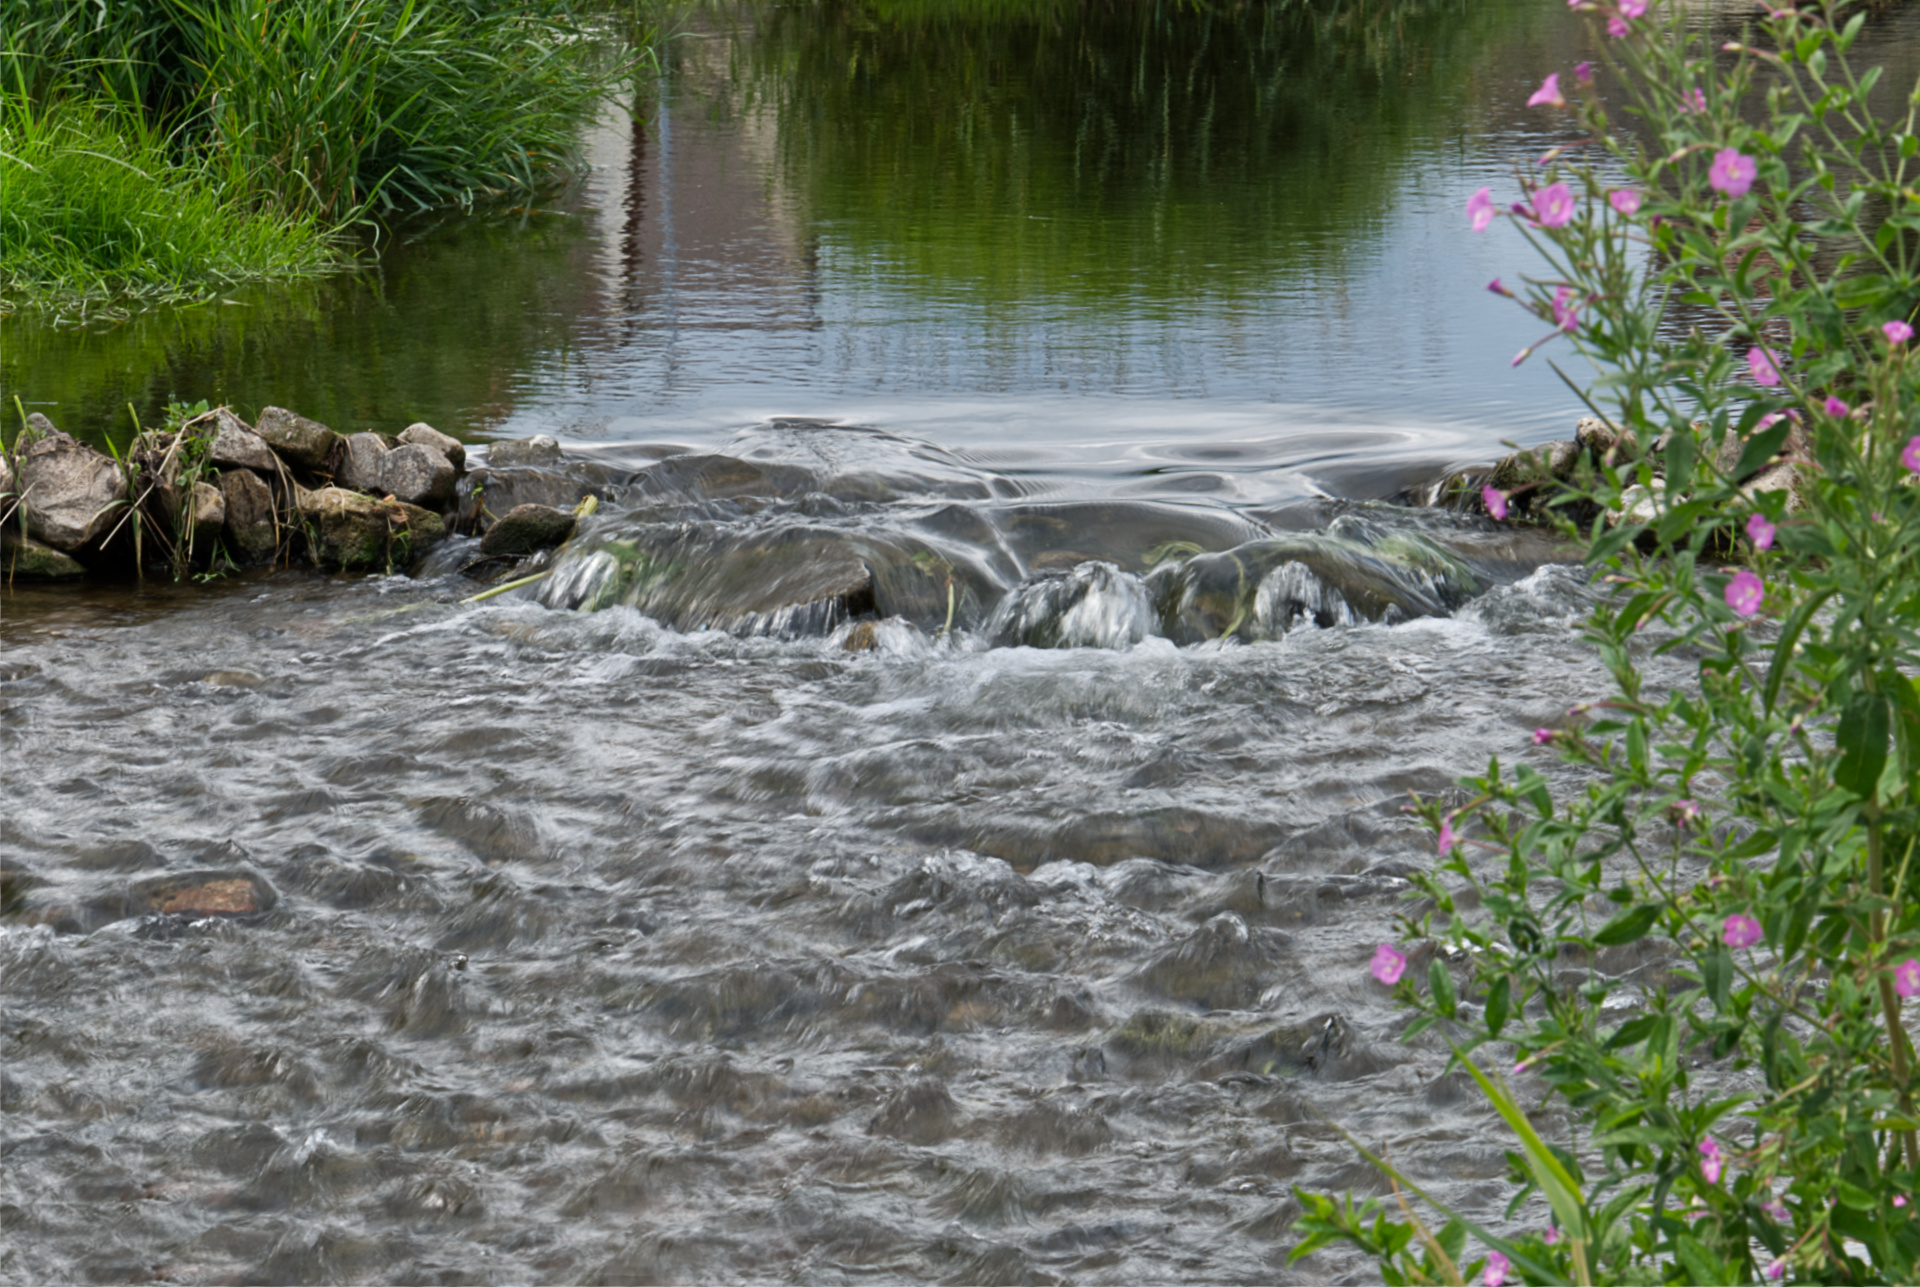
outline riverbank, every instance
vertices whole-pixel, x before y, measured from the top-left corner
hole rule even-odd
[[[392,0],[301,0],[266,11],[246,0],[222,0],[202,6],[119,5],[91,20],[74,7],[41,0],[9,0],[1,9],[0,178],[10,194],[0,230],[0,311],[36,310],[70,318],[119,314],[158,302],[206,299],[250,281],[283,281],[343,267],[355,258],[348,229],[405,213],[530,199],[579,171],[579,132],[608,98],[657,61],[664,9],[604,7],[584,17],[550,0],[493,5],[417,7]]]

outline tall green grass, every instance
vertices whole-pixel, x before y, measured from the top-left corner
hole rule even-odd
[[[0,97],[0,312],[30,298],[67,312],[97,311],[127,304],[200,296],[251,280],[312,275],[336,266],[343,257],[323,222],[312,214],[290,214],[237,197],[204,160],[176,155],[166,138],[136,112],[93,101],[59,102],[38,108],[15,94]]]
[[[313,255],[291,253],[292,239],[318,243],[324,230],[389,214],[533,195],[573,169],[578,131],[611,92],[654,56],[661,34],[658,0],[595,0],[589,21],[558,0],[0,0],[0,93],[8,137],[7,229],[27,240],[0,248],[0,308],[39,298],[46,282],[66,282],[86,296],[118,280],[134,298],[170,282],[183,294],[258,262],[266,272],[307,271]],[[167,212],[159,193],[196,188],[203,196]],[[72,188],[34,178],[55,171],[79,178]],[[243,228],[239,249],[223,254],[221,245]],[[27,200],[15,196],[15,182],[31,185]]]

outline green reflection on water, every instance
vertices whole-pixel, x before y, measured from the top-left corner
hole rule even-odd
[[[9,439],[18,427],[12,399],[17,394],[30,410],[46,409],[59,427],[97,442],[106,432],[119,442],[130,436],[129,402],[151,424],[171,397],[233,402],[250,419],[264,403],[282,403],[340,429],[397,429],[416,419],[460,427],[495,422],[511,406],[527,355],[563,349],[591,291],[590,240],[577,218],[558,214],[464,220],[437,230],[415,229],[360,272],[324,281],[239,290],[220,303],[147,311],[118,326],[80,330],[10,318],[0,355],[0,382]]]
[[[1292,272],[1335,272],[1378,231],[1425,144],[1456,127],[1470,67],[1515,26],[1537,25],[1540,9],[1476,0],[1332,0],[1180,6],[1146,0],[987,0],[822,0],[803,6],[768,6],[748,47],[758,87],[776,107],[786,174],[827,243],[911,290],[958,291],[991,307],[1050,297],[1155,316],[1193,302],[1269,291]]]
[[[1195,336],[1219,336],[1277,292],[1305,283],[1334,292],[1378,234],[1400,190],[1458,125],[1475,64],[1545,22],[1548,7],[1495,0],[1303,0],[1182,6],[1133,0],[820,0],[796,6],[749,5],[721,94],[727,113],[771,109],[778,145],[776,169],[799,233],[818,250],[816,287],[841,291],[878,281],[939,312],[955,301],[1005,317],[1015,333],[1026,305],[1061,301],[1109,319],[1182,317]],[[364,273],[331,281],[237,293],[231,303],[155,311],[105,331],[66,331],[15,316],[0,343],[0,398],[20,397],[82,436],[128,433],[127,402],[151,423],[171,396],[233,402],[246,415],[274,401],[344,429],[397,429],[420,418],[456,433],[487,432],[548,387],[577,346],[596,346],[591,363],[638,363],[653,305],[643,291],[622,339],[609,349],[603,248],[586,215],[487,218],[399,239]],[[818,374],[775,355],[762,368],[800,384]]]

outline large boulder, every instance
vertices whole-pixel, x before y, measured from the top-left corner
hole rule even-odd
[[[421,445],[437,451],[449,461],[457,471],[465,471],[465,448],[457,439],[440,432],[424,422],[416,422],[405,429],[397,438],[402,445]]]
[[[224,507],[224,530],[230,555],[239,563],[270,562],[278,550],[280,534],[272,492],[260,477],[247,469],[228,469],[219,475],[219,487]]]
[[[308,534],[308,553],[319,566],[346,569],[387,567],[407,563],[445,535],[445,526],[439,516],[418,506],[379,500],[335,486],[298,493],[298,509]]]
[[[525,555],[560,544],[571,536],[577,520],[571,511],[535,504],[523,504],[514,507],[501,517],[486,531],[481,543],[482,554],[488,557],[503,557]]]
[[[337,484],[352,490],[383,494],[382,465],[390,449],[377,433],[363,432],[347,436],[344,441],[344,451],[334,475]]]
[[[210,412],[212,429],[209,459],[214,466],[222,468],[246,468],[270,475],[278,471],[278,462],[267,442],[225,406]]]
[[[407,504],[439,507],[452,498],[457,476],[453,466],[446,457],[431,447],[415,443],[401,446],[387,453],[380,463],[380,490]]]
[[[315,471],[323,468],[338,442],[338,437],[329,427],[284,409],[270,406],[261,412],[255,431],[286,461],[308,471]]]
[[[128,494],[127,479],[117,462],[49,426],[46,431],[37,435],[19,456],[19,482],[27,514],[29,537],[66,553],[80,548],[106,535]]]

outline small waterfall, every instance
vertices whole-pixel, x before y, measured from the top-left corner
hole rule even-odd
[[[988,637],[998,646],[1124,648],[1137,644],[1152,633],[1157,614],[1144,582],[1107,562],[1087,561],[1060,575],[1050,576],[1018,586],[1005,597],[986,630]]]
[[[1289,560],[1261,580],[1256,592],[1252,616],[1255,630],[1264,637],[1278,638],[1303,621],[1325,628],[1352,624],[1360,618],[1336,588],[1326,583],[1303,562]]]

